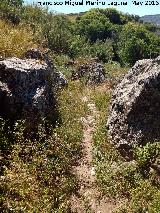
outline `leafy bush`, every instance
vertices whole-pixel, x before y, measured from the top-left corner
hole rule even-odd
[[[57,53],[67,53],[68,51],[69,40],[71,36],[71,23],[67,17],[63,15],[57,15],[52,12],[50,12],[46,9],[36,6],[29,6],[31,5],[23,7],[23,11],[21,16],[22,18],[22,22],[25,24],[29,24],[32,29],[35,35],[37,41],[45,47],[49,48]]]
[[[138,162],[139,166],[143,168],[143,169],[148,168],[149,168],[150,165],[154,163],[157,157],[160,157],[160,148],[159,143],[154,143],[152,144],[148,143],[144,146],[142,146],[135,148],[135,149],[134,153],[136,161]]]
[[[116,24],[122,24],[121,15],[121,13],[115,9],[113,8],[108,8],[104,10],[102,9],[100,10],[101,12],[102,13],[108,18],[111,23]]]
[[[139,16],[135,15],[131,15],[126,13],[126,14],[123,13],[118,11],[114,8],[108,8],[106,9],[100,9],[101,13],[105,14],[106,17],[109,18],[110,22],[117,25],[122,25],[132,21],[132,22],[136,22],[139,21]]]
[[[69,52],[71,57],[74,58],[80,56],[86,57],[87,56],[91,58],[97,58],[104,63],[112,60],[114,56],[112,44],[112,41],[108,39],[103,42],[104,41],[97,40],[95,43],[91,44],[90,43],[90,42],[85,40],[85,38],[81,38],[83,37],[76,35],[78,36],[73,37],[72,42],[71,40],[70,50]]]
[[[97,41],[97,39],[105,41],[107,38],[112,38],[113,29],[113,26],[122,25],[127,23],[130,21],[138,21],[139,17],[133,15],[133,16],[128,14],[124,14],[120,12],[113,8],[101,9],[97,9],[92,9],[89,11],[77,17],[75,27],[76,31],[78,34],[86,36],[92,43]]]
[[[98,41],[94,43],[94,44],[90,46],[86,52],[88,51],[88,55],[90,55],[92,57],[97,57],[99,60],[104,62],[104,63],[108,62],[112,60],[114,55],[113,51],[112,42],[112,41],[108,39],[104,42],[97,40]]]
[[[78,35],[75,35],[71,37],[70,40],[69,52],[69,56],[74,59],[80,56],[84,56],[86,53],[86,52],[90,46],[89,42],[85,40],[87,39],[86,38],[82,36]]]
[[[125,25],[122,31],[120,36],[119,49],[119,53],[121,60],[122,63],[127,63],[130,65],[132,65],[138,60],[146,58],[154,57],[158,56],[160,52],[160,48],[159,47],[160,41],[159,37],[152,33],[146,30],[146,29],[143,25],[139,24],[129,23]]]
[[[121,207],[116,211],[113,213],[147,213],[145,212],[152,213],[159,213],[160,209],[159,201],[160,197],[160,195],[159,190],[150,183],[150,181],[146,180],[142,180],[144,181],[140,181],[139,184],[136,189],[133,189],[131,193],[131,200]]]
[[[54,65],[58,71],[64,74],[67,79],[70,79],[71,75],[73,71],[73,66],[68,66],[67,64],[69,63],[67,62],[71,60],[69,56],[65,54],[54,54],[53,53],[52,58],[54,62]]]
[[[43,27],[43,33],[48,42],[48,47],[52,50],[53,50],[57,53],[68,53],[69,45],[69,40],[71,36],[70,27],[71,27],[70,24],[69,20],[64,16],[60,15],[56,15],[58,16],[53,16],[52,20],[50,20],[49,25],[48,27],[46,23],[45,24]]]
[[[81,16],[79,20],[76,21],[75,29],[78,34],[86,36],[91,42],[95,42],[97,39],[102,40],[104,40],[110,37],[111,33],[110,29],[111,27],[111,23],[110,23],[108,18],[97,9],[91,9],[90,11]]]
[[[8,20],[13,24],[19,24],[20,20],[20,15],[22,7],[23,0],[1,0],[0,7],[1,15],[0,13],[0,18],[3,19]]]

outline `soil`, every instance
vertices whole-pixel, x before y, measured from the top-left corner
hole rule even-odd
[[[79,163],[79,165],[73,168],[73,170],[78,179],[78,191],[72,196],[71,201],[71,212],[78,213],[111,213],[115,207],[115,202],[106,198],[102,197],[96,182],[95,169],[93,165],[93,157],[92,153],[93,147],[93,134],[95,130],[96,126],[96,117],[98,116],[98,112],[95,106],[95,104],[90,102],[89,98],[85,96],[84,98],[83,96],[83,101],[87,103],[88,107],[90,110],[90,114],[85,117],[87,118],[81,118],[81,120],[83,124],[83,135],[84,133],[83,142],[83,157]]]

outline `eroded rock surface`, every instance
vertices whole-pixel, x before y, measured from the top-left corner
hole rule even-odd
[[[86,84],[90,84],[89,85],[93,84],[97,84],[101,83],[105,81],[105,70],[102,64],[100,63],[99,63],[93,62],[95,63],[87,64],[83,64],[78,67],[72,74],[72,80],[76,80],[78,79],[85,78]]]
[[[112,96],[109,115],[107,125],[108,130],[108,134],[111,140],[117,148],[127,148],[131,147],[135,144],[144,144],[148,142],[152,142],[160,140],[160,56],[154,60],[148,59],[137,61],[133,67],[118,85],[114,91]]]
[[[40,51],[39,49],[33,48],[31,49],[29,49],[24,55],[25,58],[28,59],[34,59],[38,60],[42,62],[45,62],[52,71],[55,71],[53,72],[52,73],[52,80],[56,86],[57,88],[61,88],[68,85],[68,82],[64,75],[60,72],[57,72],[52,60],[51,59],[48,54],[49,52],[49,50],[45,52]]]
[[[24,59],[24,60],[17,58],[8,58],[0,61],[0,116],[9,119],[14,119],[25,118],[29,117],[34,120],[34,118],[41,116],[54,116],[55,102],[55,94],[58,87],[63,85],[67,83],[65,78],[59,73],[54,71],[48,64],[43,61],[32,59]]]

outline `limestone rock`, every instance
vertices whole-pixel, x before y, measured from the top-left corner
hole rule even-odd
[[[92,85],[93,84],[97,84],[101,83],[105,81],[105,71],[103,65],[100,63],[99,63],[93,62],[95,63],[87,64],[83,64],[78,67],[72,74],[72,80],[76,80],[79,79],[84,78],[86,82],[86,84]]]
[[[128,148],[133,146],[136,144],[144,144],[148,142],[152,142],[160,140],[160,56],[154,60],[148,59],[137,61],[133,67],[123,79],[117,86],[113,93],[110,106],[110,110],[107,125],[109,138],[110,138],[112,143],[118,148]]]
[[[0,116],[7,119],[15,119],[26,118],[30,117],[32,119],[37,118],[40,116],[54,116],[55,110],[56,99],[55,99],[57,88],[61,85],[66,83],[66,81],[60,74],[56,72],[47,64],[43,61],[32,59],[21,59],[12,57],[14,58],[8,58],[0,61]]]
[[[44,62],[53,70],[55,71],[52,73],[52,77],[54,77],[53,81],[55,84],[57,88],[61,88],[68,85],[68,82],[64,75],[60,72],[57,72],[52,60],[51,59],[48,54],[50,50],[43,52],[38,49],[34,48],[31,49],[29,49],[24,55],[25,58],[28,59],[34,59],[42,61],[40,62]]]
[[[44,52],[40,51],[39,49],[33,48],[31,49],[30,49],[27,51],[26,52],[24,55],[25,58],[28,59],[34,59],[44,61],[48,66],[53,67],[53,62],[50,58],[48,54],[49,52],[49,50]]]

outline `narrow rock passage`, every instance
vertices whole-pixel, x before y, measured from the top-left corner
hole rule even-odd
[[[79,213],[83,213],[87,212],[94,213],[111,213],[113,209],[114,205],[110,202],[103,199],[100,199],[100,193],[96,185],[95,169],[92,163],[93,135],[94,132],[96,127],[96,119],[98,115],[98,112],[94,103],[91,103],[91,102],[87,96],[86,96],[84,97],[83,97],[82,101],[86,102],[88,107],[90,111],[90,114],[85,117],[87,118],[81,118],[81,120],[83,124],[83,129],[84,134],[83,141],[83,150],[84,156],[79,164],[79,165],[74,168],[73,169],[75,174],[77,175],[79,184],[79,189],[77,195],[73,195],[72,199],[71,200],[71,208],[72,212]]]

